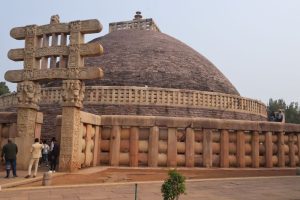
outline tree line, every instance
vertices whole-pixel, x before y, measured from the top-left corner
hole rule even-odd
[[[284,111],[285,115],[285,119],[286,123],[293,123],[300,124],[300,110],[299,103],[297,102],[292,102],[289,104],[288,104],[282,99],[274,100],[271,98],[270,97],[267,107],[268,117],[270,121],[270,117],[271,118],[273,113],[277,112],[281,109]]]

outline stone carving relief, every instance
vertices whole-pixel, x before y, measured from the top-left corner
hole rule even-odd
[[[69,106],[82,107],[83,103],[85,88],[84,82],[83,82],[79,80],[67,80],[63,81],[63,87],[62,85],[63,90],[62,92],[63,106]]]
[[[55,24],[60,23],[60,19],[59,15],[55,15],[51,16],[50,22],[51,24]]]
[[[17,98],[19,106],[20,107],[31,107],[36,108],[41,96],[41,89],[40,85],[31,81],[23,81],[25,82],[18,83],[17,90]]]

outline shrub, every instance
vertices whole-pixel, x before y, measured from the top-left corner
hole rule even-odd
[[[161,188],[162,195],[164,200],[173,200],[177,199],[178,200],[180,195],[183,194],[185,194],[186,187],[185,186],[185,177],[183,176],[178,172],[177,172],[175,168],[174,170],[169,170],[168,175],[169,175],[168,179],[165,180]]]

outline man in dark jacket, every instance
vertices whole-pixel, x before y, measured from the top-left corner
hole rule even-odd
[[[52,148],[50,154],[50,172],[55,172],[58,158],[60,150],[60,148],[55,138],[53,140],[52,138],[53,146],[51,143]]]
[[[4,178],[9,178],[10,172],[11,167],[13,171],[13,176],[16,177],[17,177],[16,170],[16,156],[18,152],[18,150],[17,145],[13,143],[11,139],[8,139],[8,143],[3,146],[1,158],[3,159],[4,156],[6,167],[6,177]]]

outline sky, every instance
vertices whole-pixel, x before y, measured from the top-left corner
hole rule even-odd
[[[7,53],[11,48],[24,48],[24,41],[17,41],[9,36],[10,28],[34,24],[40,25],[48,24],[51,15],[59,14],[61,22],[90,19],[99,19],[103,26],[103,31],[88,38],[87,40],[104,35],[108,33],[108,23],[113,22],[131,20],[136,11],[141,11],[144,18],[153,18],[161,31],[182,41],[209,59],[235,86],[242,96],[259,100],[267,104],[269,98],[277,99],[282,98],[288,103],[295,101],[300,103],[300,0],[174,0],[81,0],[29,0],[23,1],[11,0],[1,2],[0,13],[0,81],[4,81],[4,74],[7,70],[22,69],[22,62],[15,62],[7,59]],[[12,91],[16,90],[16,84],[7,83]]]

